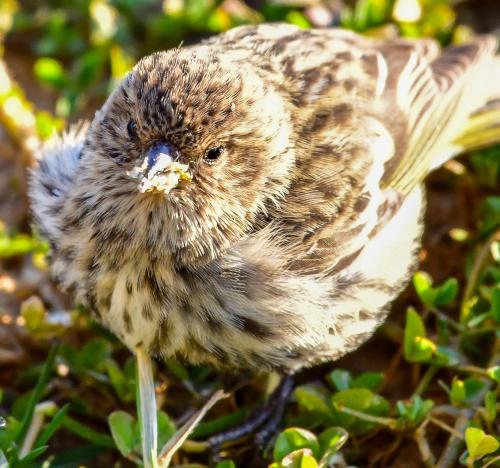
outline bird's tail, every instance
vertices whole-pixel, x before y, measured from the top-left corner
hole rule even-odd
[[[488,98],[485,105],[481,107],[471,115],[463,131],[454,142],[457,146],[459,152],[465,152],[479,149],[496,144],[500,144],[500,56],[496,56],[491,64],[491,68],[487,69],[487,76],[484,77],[484,81],[476,85],[488,87]]]
[[[470,118],[464,131],[455,141],[456,145],[460,148],[462,152],[472,151],[497,144],[500,144],[500,98],[491,101],[473,114]],[[500,88],[500,79],[499,86]]]

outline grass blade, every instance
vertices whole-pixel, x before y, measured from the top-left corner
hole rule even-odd
[[[55,413],[50,422],[41,433],[35,445],[35,449],[42,446],[46,445],[53,435],[61,426],[69,408],[69,404],[66,404]]]
[[[137,398],[143,456],[144,468],[156,468],[157,446],[157,421],[156,400],[151,359],[144,348],[139,345],[136,349],[138,380],[138,393]]]
[[[57,346],[53,346],[51,349],[45,362],[38,380],[29,400],[27,407],[22,419],[20,429],[16,437],[17,446],[21,446],[30,425],[35,407],[42,397],[46,385],[50,377],[50,373],[52,369],[57,351]]]
[[[98,432],[85,425],[70,417],[66,416],[66,417],[62,419],[62,423],[61,425],[75,434],[84,439],[89,441],[98,446],[106,447],[111,448],[117,448],[111,436],[103,433]]]

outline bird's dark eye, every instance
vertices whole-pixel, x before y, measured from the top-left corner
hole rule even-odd
[[[209,164],[213,163],[219,159],[223,152],[223,147],[219,146],[220,147],[209,148],[211,149],[207,150],[204,156],[204,161]]]
[[[132,120],[131,119],[128,123],[127,127],[127,131],[129,135],[131,138],[135,138],[137,135],[137,127],[136,123]]]

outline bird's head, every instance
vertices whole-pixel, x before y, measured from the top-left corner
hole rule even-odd
[[[106,201],[112,199],[122,209],[114,209],[104,222],[129,225],[138,230],[142,221],[144,225],[134,236],[146,236],[155,248],[167,248],[179,262],[188,265],[207,263],[250,231],[257,217],[263,214],[271,203],[276,203],[285,194],[294,160],[289,105],[272,82],[266,80],[265,71],[258,72],[242,58],[213,54],[207,46],[156,53],[141,60],[111,95],[92,123],[83,152],[82,166],[87,173],[86,183],[90,182]]]

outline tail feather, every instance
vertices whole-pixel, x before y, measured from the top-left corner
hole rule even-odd
[[[488,65],[481,78],[475,85],[480,89],[484,89],[485,100],[485,104],[479,107],[469,118],[461,134],[456,138],[455,143],[458,148],[458,152],[463,152],[480,149],[489,146],[500,143],[500,56],[497,55]]]
[[[463,133],[455,140],[455,144],[459,147],[461,152],[471,151],[480,149],[500,143],[500,98],[489,103],[477,111],[471,116]],[[498,82],[500,87],[500,78]]]
[[[429,64],[432,73],[427,75],[429,86],[427,93],[417,93],[417,97],[420,101],[413,104],[409,119],[413,116],[416,123],[409,131],[408,145],[398,164],[384,181],[386,186],[396,189],[403,193],[410,193],[416,185],[420,184],[427,174],[453,157],[468,149],[468,145],[486,144],[497,140],[492,122],[496,118],[494,113],[476,111],[500,93],[500,71],[498,58],[494,56],[498,44],[493,36],[477,36],[470,43],[445,49],[439,57]],[[471,115],[484,117],[477,118],[474,124]],[[480,119],[484,122],[479,126]]]

